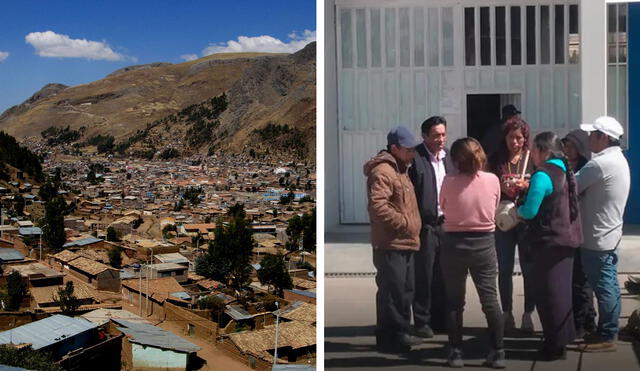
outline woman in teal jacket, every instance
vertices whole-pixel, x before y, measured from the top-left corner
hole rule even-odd
[[[544,344],[539,354],[542,360],[566,359],[566,345],[575,340],[575,331],[572,308],[572,282],[573,260],[575,250],[582,242],[582,234],[577,195],[577,189],[574,175],[565,158],[561,140],[552,132],[543,132],[535,137],[532,148],[531,157],[537,169],[532,176],[525,203],[517,209],[519,216],[529,224],[529,238],[533,260],[534,289],[536,305],[542,324],[544,336]]]

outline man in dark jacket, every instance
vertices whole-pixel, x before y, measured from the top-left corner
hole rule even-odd
[[[415,293],[413,303],[414,322],[416,335],[425,338],[433,337],[433,328],[439,332],[446,331],[445,314],[445,295],[439,261],[439,252],[441,247],[443,234],[442,227],[444,217],[439,205],[439,196],[441,185],[446,174],[453,171],[454,167],[448,155],[448,151],[445,147],[446,137],[446,120],[439,116],[433,116],[424,121],[421,127],[423,142],[416,147],[416,155],[412,165],[409,170],[409,175],[414,186],[422,223],[420,235],[420,248],[414,257],[415,283]]]
[[[378,290],[376,297],[377,322],[376,327],[376,345],[380,351],[392,353],[409,351],[411,346],[422,342],[409,335],[411,301],[413,297],[414,276],[413,271],[413,261],[414,251],[418,250],[420,242],[419,237],[421,226],[420,216],[413,186],[407,174],[408,167],[415,156],[415,145],[420,142],[407,128],[397,127],[390,131],[387,137],[387,150],[381,152],[366,163],[364,167],[364,173],[367,178],[368,208],[371,224],[371,241],[373,248],[373,261],[377,270],[376,279]]]

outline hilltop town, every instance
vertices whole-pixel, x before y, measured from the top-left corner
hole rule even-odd
[[[0,315],[0,340],[10,338],[13,345],[51,354],[52,361],[63,369],[88,369],[100,361],[117,369],[143,367],[146,359],[176,369],[270,369],[276,357],[278,364],[315,364],[315,285],[315,166],[304,162],[277,160],[240,154],[218,154],[156,160],[84,152],[71,154],[69,145],[47,146],[42,138],[31,137],[21,143],[43,160],[40,178],[7,164],[0,185],[2,212],[0,247],[2,311]],[[64,233],[56,238],[56,228]]]

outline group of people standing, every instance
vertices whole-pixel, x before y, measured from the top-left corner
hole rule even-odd
[[[531,141],[529,127],[513,104],[503,107],[503,121],[488,130],[482,144],[474,138],[460,138],[446,149],[446,119],[439,116],[429,117],[421,126],[422,140],[417,139],[406,127],[395,127],[387,134],[387,148],[366,163],[364,169],[367,179],[373,260],[377,270],[377,311],[376,346],[383,352],[405,352],[439,332],[447,332],[449,337],[448,364],[453,367],[463,367],[463,316],[467,275],[471,275],[487,320],[491,343],[485,365],[496,368],[505,368],[504,333],[516,327],[513,311],[513,276],[516,247],[524,283],[524,309],[520,329],[533,334],[533,312],[537,309],[545,339],[538,355],[543,361],[566,358],[566,346],[578,338],[584,338],[584,351],[614,351],[617,337],[620,308],[620,292],[617,279],[617,248],[622,236],[623,213],[630,187],[629,167],[620,147],[623,127],[612,117],[601,117],[562,138],[551,132],[542,132]],[[496,211],[509,206],[517,223],[504,230],[496,227]],[[598,303],[598,323],[595,322],[594,293]]]

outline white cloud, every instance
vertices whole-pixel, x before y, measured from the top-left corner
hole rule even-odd
[[[225,43],[212,44],[203,50],[203,56],[217,53],[234,52],[232,53],[243,52],[262,52],[285,53],[293,53],[301,49],[309,43],[316,40],[316,31],[305,30],[300,36],[297,32],[293,32],[288,35],[289,41],[285,42],[271,36],[265,35],[255,37],[239,36],[237,40],[230,40]]]
[[[58,34],[52,31],[45,32],[34,32],[30,33],[25,37],[25,41],[33,46],[36,50],[37,55],[44,57],[77,58],[85,58],[91,60],[98,60],[121,61],[127,59],[135,60],[131,58],[113,51],[106,43],[81,39],[72,39],[66,35]]]
[[[7,52],[0,51],[0,62],[1,62],[8,58],[10,54],[11,53]]]
[[[198,59],[198,58],[197,54],[185,54],[180,56],[180,59],[182,59],[186,61],[192,61]]]

